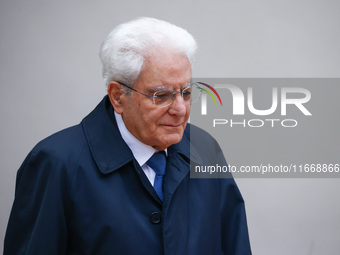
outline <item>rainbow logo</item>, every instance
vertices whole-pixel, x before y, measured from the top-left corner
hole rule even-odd
[[[222,107],[222,102],[220,97],[216,90],[211,86],[205,83],[201,82],[195,82],[201,85],[205,86],[210,89],[210,90],[214,92],[214,93],[217,97],[218,98],[221,105]],[[213,100],[215,104],[216,106],[217,104],[217,103],[212,93],[206,89],[205,89],[201,87],[199,87],[202,91],[206,92]]]

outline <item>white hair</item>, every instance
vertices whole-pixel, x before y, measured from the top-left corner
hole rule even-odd
[[[102,64],[102,73],[106,87],[112,81],[117,81],[125,83],[132,86],[138,77],[145,64],[145,59],[153,53],[152,51],[160,47],[168,47],[176,53],[182,53],[186,55],[191,63],[197,48],[197,44],[193,36],[184,29],[164,21],[159,20],[152,18],[142,17],[120,25],[110,32],[110,33],[103,42],[100,51],[100,57]]]

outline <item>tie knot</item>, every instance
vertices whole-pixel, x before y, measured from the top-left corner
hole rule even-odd
[[[152,157],[146,162],[148,166],[149,166],[155,171],[156,175],[165,175],[166,163],[166,158],[165,153],[164,151],[160,151],[155,153],[154,153]]]

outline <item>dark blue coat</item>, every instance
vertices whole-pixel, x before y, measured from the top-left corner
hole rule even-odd
[[[251,254],[245,215],[244,202],[233,179],[190,179],[189,171],[190,155],[190,132],[198,132],[199,139],[192,141],[192,157],[203,162],[208,158],[225,165],[224,157],[217,144],[209,135],[189,124],[181,142],[168,148],[167,173],[164,180],[165,198],[162,204],[153,188],[120,135],[117,127],[109,100],[105,98],[80,124],[57,133],[40,142],[28,155],[17,174],[16,193],[5,239],[4,255],[24,254],[35,255],[71,254],[150,255],[154,254],[177,255]]]

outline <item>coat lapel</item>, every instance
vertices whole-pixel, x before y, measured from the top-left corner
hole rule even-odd
[[[167,169],[166,175],[164,181],[164,188],[165,202],[170,202],[173,195],[180,184],[185,178],[189,174],[190,170],[191,162],[200,163],[202,162],[202,159],[190,143],[190,124],[188,124],[184,133],[182,140],[177,144],[172,145],[168,148]]]
[[[99,104],[88,116],[83,119],[82,124],[83,129],[93,157],[99,169],[102,174],[108,174],[118,169],[134,159],[132,152],[120,135],[114,116],[113,109],[106,95]]]

